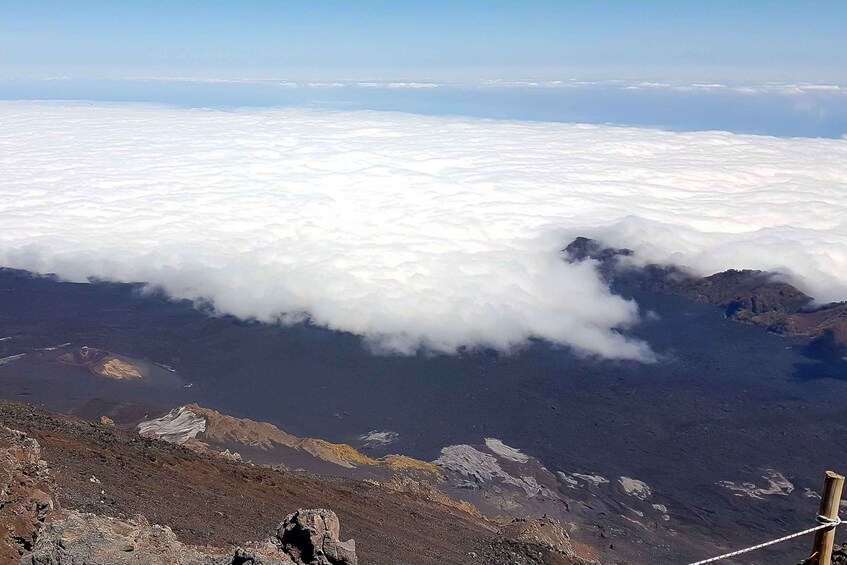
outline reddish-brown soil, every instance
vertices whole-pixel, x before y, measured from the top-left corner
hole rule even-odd
[[[496,525],[456,509],[356,480],[322,478],[309,474],[234,463],[200,454],[160,441],[147,439],[108,426],[50,413],[28,405],[0,401],[0,423],[25,432],[38,440],[58,487],[59,503],[66,507],[120,518],[142,514],[152,522],[170,526],[184,543],[223,546],[266,537],[285,515],[299,508],[331,508],[341,519],[343,539],[354,538],[361,563],[373,564],[441,564],[473,562],[469,552],[488,563],[498,563],[501,555],[516,563],[568,563],[560,557],[505,541],[496,534]]]

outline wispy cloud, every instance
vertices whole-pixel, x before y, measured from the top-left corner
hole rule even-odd
[[[544,79],[496,79],[461,81],[441,81],[429,79],[387,79],[353,80],[343,79],[323,81],[300,81],[278,78],[219,78],[143,76],[124,78],[129,81],[209,83],[241,83],[299,89],[303,88],[324,89],[354,88],[373,89],[441,89],[447,88],[480,89],[608,90],[692,93],[718,93],[756,95],[808,96],[847,96],[847,84],[830,84],[801,82],[797,83],[775,82],[737,82],[729,83],[707,82],[661,82],[637,80],[614,80]],[[69,77],[54,77],[48,80],[57,80]]]
[[[395,113],[314,111],[304,109],[219,111],[142,106],[0,102],[0,264],[80,280],[91,277],[148,282],[179,298],[211,300],[220,312],[266,321],[311,319],[314,323],[367,336],[377,347],[409,352],[422,345],[444,351],[477,344],[507,349],[535,336],[606,357],[650,360],[648,345],[622,336],[617,330],[638,322],[638,306],[609,293],[591,264],[572,265],[562,261],[560,249],[579,233],[635,248],[643,260],[686,264],[704,273],[735,267],[782,269],[819,298],[845,298],[847,286],[847,141],[758,137],[716,132],[678,133],[647,129],[415,116]]]

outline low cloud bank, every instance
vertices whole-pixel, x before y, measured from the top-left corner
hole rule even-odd
[[[564,90],[587,89],[641,91],[666,91],[686,93],[725,93],[751,95],[774,94],[784,96],[826,96],[839,97],[847,95],[847,85],[837,84],[801,82],[787,83],[773,82],[759,83],[755,82],[733,83],[701,82],[661,82],[637,80],[594,80],[529,78],[518,80],[505,80],[501,79],[452,81],[396,79],[366,80],[368,81],[346,79],[317,81],[301,81],[278,78],[220,77],[216,78],[165,76],[131,76],[120,79],[129,81],[219,84],[242,84],[263,85],[289,89],[409,89],[531,89]],[[53,81],[70,80],[71,77],[56,76],[40,79]]]
[[[210,300],[219,312],[271,322],[304,320],[365,336],[378,348],[409,353],[422,345],[442,352],[476,344],[507,349],[536,336],[609,358],[652,359],[649,346],[618,333],[639,320],[638,306],[609,293],[590,263],[572,265],[562,261],[560,251],[576,234],[635,249],[641,260],[683,264],[705,274],[732,267],[780,270],[819,300],[847,299],[847,140],[780,139],[715,132],[675,133],[647,129],[433,117],[371,112],[335,112],[295,109],[216,111],[143,106],[0,102],[0,264],[79,280],[91,277],[151,283],[178,298]]]

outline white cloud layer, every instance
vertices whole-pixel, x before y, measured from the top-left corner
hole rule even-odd
[[[443,352],[476,343],[506,349],[534,335],[606,357],[650,359],[649,348],[614,331],[638,321],[637,305],[610,294],[590,264],[563,263],[559,250],[578,234],[636,249],[643,260],[687,264],[704,274],[733,267],[781,269],[822,300],[847,298],[847,141],[759,137],[717,132],[675,133],[649,129],[432,117],[372,112],[335,112],[294,109],[219,111],[142,106],[0,102],[0,265],[56,274],[73,281],[93,277],[152,283],[178,298],[211,299],[219,312],[265,321],[311,319],[314,323],[367,336],[374,343],[389,350],[410,351],[422,344]]]

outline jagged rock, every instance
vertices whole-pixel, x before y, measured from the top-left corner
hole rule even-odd
[[[37,441],[18,431],[0,427],[0,533],[0,563],[12,563],[17,561],[21,555],[30,550],[34,544],[38,533],[47,518],[48,512],[58,506],[54,498],[54,485],[48,473],[45,461],[41,459],[41,450]]]
[[[277,529],[276,536],[281,548],[297,562],[309,565],[357,565],[354,540],[343,542],[339,540],[340,526],[338,519],[334,512],[324,509],[300,510],[287,516]]]

